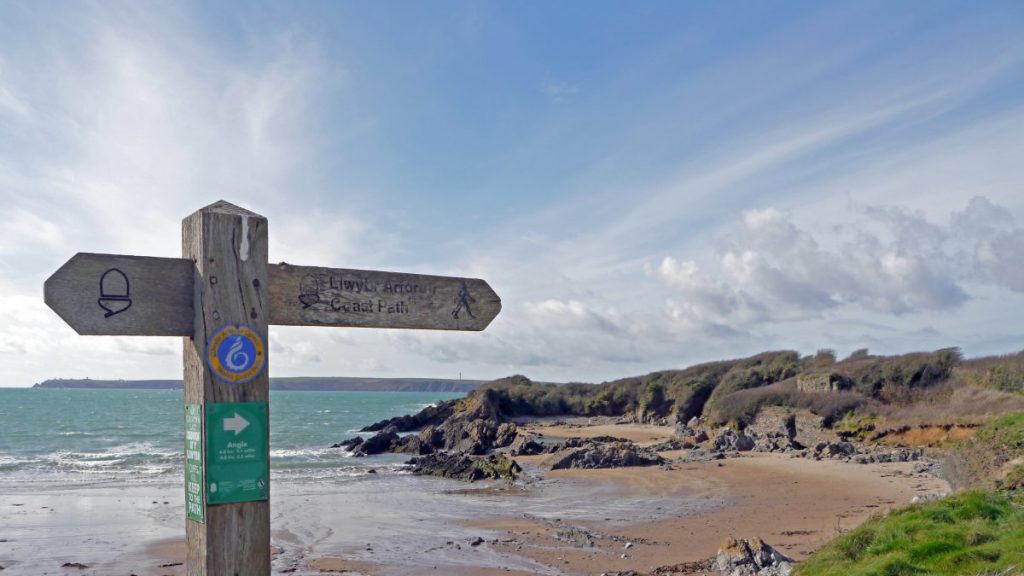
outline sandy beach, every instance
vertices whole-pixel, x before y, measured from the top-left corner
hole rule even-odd
[[[802,558],[837,534],[889,509],[906,505],[914,495],[948,491],[944,481],[913,472],[911,463],[869,465],[801,459],[775,454],[747,454],[719,461],[674,464],[669,470],[661,467],[543,472],[544,455],[519,458],[527,473],[524,481],[514,487],[485,483],[472,484],[400,474],[377,474],[313,484],[275,483],[271,502],[275,574],[361,574],[379,576],[425,574],[599,574],[605,571],[635,570],[643,575],[661,567],[695,563],[713,556],[723,537],[759,537],[797,559]],[[184,574],[183,503],[180,486],[159,485],[124,488],[106,485],[59,490],[21,486],[0,496],[0,565],[7,574],[131,574],[155,576]],[[611,435],[649,444],[669,436],[672,429],[653,426],[573,423],[567,426],[531,425],[549,438]],[[679,458],[681,452],[664,452],[667,459]]]

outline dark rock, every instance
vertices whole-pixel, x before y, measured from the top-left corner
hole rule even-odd
[[[441,423],[452,415],[459,400],[450,400],[426,407],[415,415],[406,415],[377,422],[362,429],[363,432],[378,432],[393,426],[397,432],[406,432],[416,430],[429,425],[437,425]]]
[[[389,451],[394,443],[399,440],[399,436],[394,431],[381,432],[363,442],[358,448],[358,452],[367,455],[374,455]]]
[[[513,456],[520,456],[541,454],[545,452],[545,446],[534,440],[533,436],[518,435],[514,441],[509,445],[509,454]]]
[[[61,565],[62,568],[73,568],[84,569],[89,567],[84,564],[75,562],[68,562]]]
[[[420,432],[418,436],[423,444],[424,443],[434,449],[440,449],[444,447],[443,432],[434,426],[427,426]]]
[[[391,452],[421,455],[432,453],[435,449],[428,443],[423,441],[421,437],[417,435],[410,435],[398,439],[396,442],[392,443]]]
[[[492,442],[492,448],[506,447],[511,445],[518,435],[518,429],[515,423],[501,423],[498,427],[494,434],[494,438]]]
[[[597,468],[608,468],[661,465],[665,462],[664,458],[651,451],[641,449],[634,444],[629,442],[609,444],[592,443],[586,446],[574,449],[551,464],[551,470],[574,468],[592,469]]]
[[[364,441],[363,437],[357,436],[353,438],[332,445],[331,448],[341,448],[347,451],[352,452],[356,452],[358,448]]]
[[[478,536],[470,540],[470,546],[475,547],[480,545],[484,543],[484,539]]]
[[[504,479],[508,481],[513,481],[521,471],[521,467],[514,461],[502,455],[494,454],[480,457],[476,457],[460,454],[440,452],[411,459],[406,463],[412,466],[411,472],[418,475],[430,475],[461,480],[471,482],[484,479]]]
[[[460,414],[448,419],[436,429],[441,435],[438,448],[460,452],[472,455],[480,455],[485,454],[495,449],[509,446],[514,440],[518,433],[518,429],[514,423],[497,423],[496,421],[476,418],[468,418]]]
[[[593,436],[595,437],[584,438],[578,439],[585,442],[609,443],[618,442],[629,442],[629,440],[624,438],[606,435]]]

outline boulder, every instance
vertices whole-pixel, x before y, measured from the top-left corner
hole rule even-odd
[[[713,566],[722,576],[788,576],[794,568],[795,561],[780,552],[757,537],[749,540],[737,540],[730,537],[723,541],[716,556]]]
[[[331,448],[340,448],[350,452],[357,452],[359,447],[365,440],[360,436],[353,437],[354,438],[337,443],[332,445]]]
[[[406,464],[411,466],[411,473],[419,475],[429,475],[455,479],[470,482],[486,479],[503,479],[510,482],[516,479],[522,469],[515,461],[502,455],[496,454],[475,457],[462,454],[439,452],[411,459]]]
[[[357,452],[366,455],[374,455],[389,451],[393,445],[399,440],[398,434],[392,430],[388,430],[379,433],[361,443],[358,447]]]
[[[729,428],[723,428],[713,442],[713,449],[719,451],[749,451],[754,449],[755,445],[755,441],[749,436],[742,432],[737,432]]]
[[[813,457],[818,460],[823,459],[843,460],[852,458],[858,454],[858,450],[856,446],[849,442],[821,442],[814,446]]]
[[[498,427],[494,434],[494,437],[492,443],[492,448],[497,448],[510,446],[514,441],[518,435],[518,429],[516,424],[512,423],[501,423]]]
[[[514,441],[509,445],[509,454],[513,456],[521,456],[541,454],[545,452],[545,447],[535,440],[534,436],[518,435]]]
[[[652,451],[639,448],[636,444],[629,442],[606,444],[592,442],[582,447],[572,449],[566,454],[556,458],[550,465],[551,470],[575,468],[586,469],[661,465],[665,462],[664,458]]]

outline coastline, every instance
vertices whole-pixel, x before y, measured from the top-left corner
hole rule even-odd
[[[740,457],[708,462],[675,463],[670,470],[660,467],[547,471],[539,478],[542,456],[519,457],[527,474],[524,481],[510,488],[500,483],[465,484],[454,481],[391,473],[372,474],[313,483],[277,482],[272,493],[272,532],[275,574],[341,574],[383,576],[417,574],[587,574],[631,570],[644,574],[657,568],[702,560],[714,555],[723,537],[760,538],[799,560],[843,530],[851,529],[872,515],[906,505],[912,496],[948,491],[943,480],[912,472],[912,463],[862,464],[802,459],[776,454],[746,454]],[[131,574],[161,576],[183,574],[183,493],[176,484],[126,487],[111,485],[60,489],[23,486],[0,497],[0,564],[7,574]],[[549,437],[593,436],[612,432],[647,444],[672,434],[669,427],[606,424],[557,426],[529,424]],[[65,563],[82,563],[89,568],[60,568]],[[664,452],[667,458],[679,457],[680,452]]]

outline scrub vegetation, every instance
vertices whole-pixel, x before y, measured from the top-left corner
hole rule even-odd
[[[766,352],[746,358],[700,364],[680,370],[669,370],[592,385],[575,383],[562,385],[535,383],[520,375],[485,384],[505,416],[627,416],[641,422],[683,423],[696,416],[703,416],[710,424],[743,427],[750,423],[764,406],[805,409],[824,418],[827,426],[843,423],[843,432],[857,438],[866,438],[868,426],[880,428],[894,421],[908,421],[946,423],[951,419],[976,425],[1015,407],[1024,408],[1024,396],[1018,383],[1024,382],[1024,355],[964,360],[956,348],[894,356],[874,356],[862,349],[839,361],[829,349],[804,357],[793,351]]]

